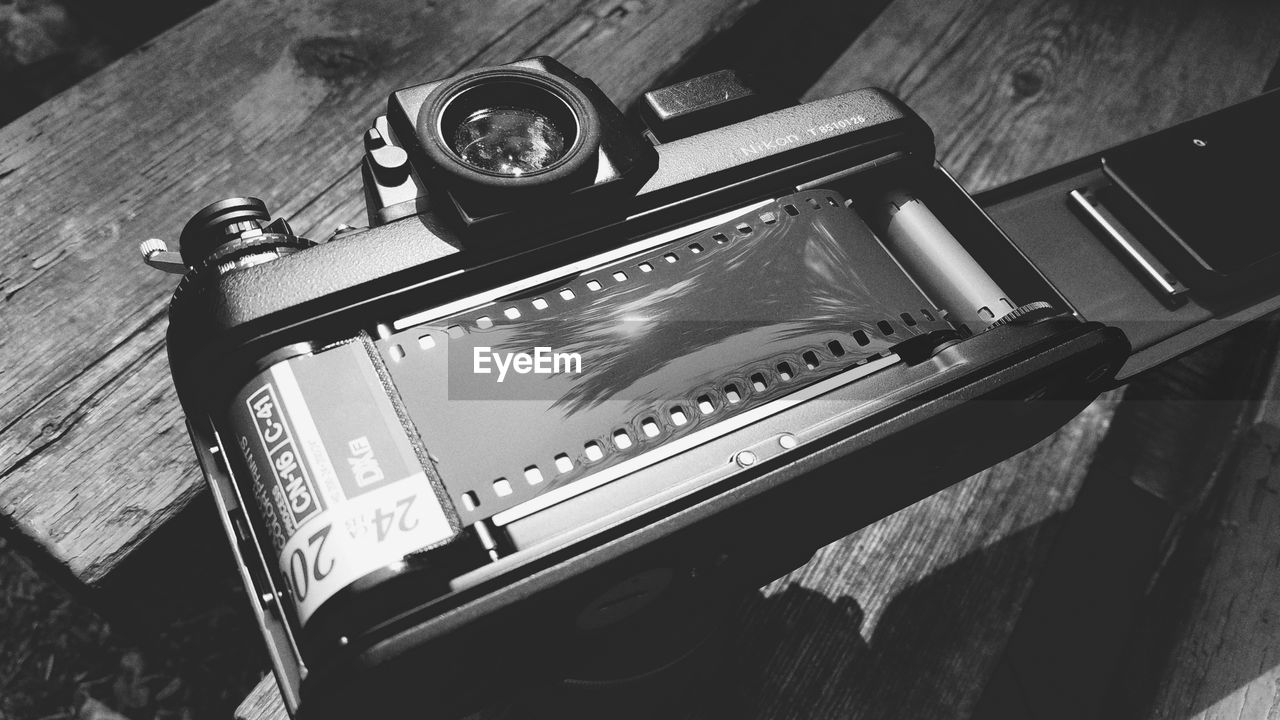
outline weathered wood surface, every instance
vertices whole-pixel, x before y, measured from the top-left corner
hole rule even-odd
[[[1058,434],[1028,452],[820,551],[806,567],[775,583],[741,609],[735,659],[734,718],[968,717],[997,665],[1027,595],[1116,409],[1118,393],[1102,398]],[[807,94],[814,98],[866,85],[880,85],[899,93],[935,126],[942,159],[975,192],[1256,94],[1276,59],[1280,8],[1258,5],[1220,9],[1188,2],[1111,5],[1085,2],[932,2],[901,0],[891,5]],[[245,719],[272,717],[269,679],[239,712]]]
[[[1273,367],[1273,373],[1237,442],[1226,469],[1209,498],[1187,524],[1186,536],[1146,599],[1135,640],[1121,673],[1130,680],[1110,690],[1106,718],[1186,718],[1190,720],[1231,720],[1280,717],[1280,641],[1275,622],[1280,613],[1280,472],[1280,367]]]
[[[288,720],[288,715],[273,676],[268,675],[257,685],[237,708],[235,714],[236,720]]]
[[[899,0],[834,64],[808,94],[818,98],[853,86],[878,85],[897,93],[935,128],[941,160],[969,190],[978,191],[1257,95],[1280,54],[1280,9],[1268,2],[1215,3],[1208,0],[1139,0],[1115,3],[1080,0],[984,0],[969,3]]]
[[[0,258],[0,469],[0,516],[36,549],[88,585],[100,584],[127,554],[202,490],[168,377],[163,345],[166,301],[176,279],[141,266],[135,244],[148,236],[173,237],[198,207],[228,195],[257,194],[279,214],[296,218],[295,227],[327,234],[331,223],[361,215],[357,166],[360,134],[393,89],[468,67],[536,54],[551,54],[590,74],[611,96],[625,102],[637,96],[717,29],[731,24],[753,0],[689,3],[672,0],[570,0],[424,3],[315,1],[288,3],[224,0],[0,131]]]
[[[987,684],[975,718],[1033,717],[1039,720],[1136,716],[1120,709],[1112,695],[1118,686],[1139,696],[1138,688],[1152,685],[1128,667],[1144,621],[1153,612],[1148,590],[1165,576],[1170,552],[1197,535],[1190,518],[1196,517],[1215,485],[1233,482],[1222,470],[1250,411],[1249,398],[1257,397],[1276,373],[1275,352],[1280,330],[1274,323],[1256,323],[1132,381],[1074,503],[1023,606],[993,682]]]
[[[169,387],[163,352],[163,305],[173,279],[143,269],[133,253],[136,240],[153,235],[172,237],[190,213],[209,199],[255,191],[302,229],[319,232],[362,215],[354,166],[359,132],[393,87],[479,63],[541,52],[553,54],[597,80],[614,99],[629,100],[679,60],[710,29],[730,24],[750,2],[519,2],[426,4],[309,2],[288,5],[226,0],[0,132],[0,202],[4,207],[0,283],[0,513],[30,541],[89,585],[101,582],[127,553],[188,502],[199,486]],[[964,716],[976,701],[1115,409],[1112,394],[1038,448],[823,550],[807,567],[768,588],[740,614],[740,695],[749,717]],[[1277,8],[1262,3],[1214,8],[1207,3],[947,2],[894,2],[809,92],[811,98],[875,83],[898,92],[936,127],[942,159],[975,191],[1253,95],[1276,60]],[[262,687],[257,708],[271,707],[269,687]],[[786,52],[768,45],[740,49],[750,53]]]

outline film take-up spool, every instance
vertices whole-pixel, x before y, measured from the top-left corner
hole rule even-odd
[[[953,319],[979,330],[989,329],[1017,308],[1008,295],[968,252],[922,200],[903,190],[896,190],[887,195],[876,209],[873,224],[887,248],[933,302],[950,313]]]

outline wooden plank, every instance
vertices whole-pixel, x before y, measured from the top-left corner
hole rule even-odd
[[[739,613],[732,672],[735,717],[774,718],[967,717],[991,676],[1029,590],[1115,411],[1119,394],[1109,394],[1038,447],[820,551],[807,566],[768,587]],[[1188,2],[1109,5],[1083,2],[933,2],[903,0],[893,3],[805,96],[811,99],[874,83],[897,91],[935,126],[942,159],[974,192],[1256,94],[1276,58],[1280,8],[1255,6],[1223,8]]]
[[[1126,682],[1113,687],[1104,716],[1135,718],[1177,717],[1203,720],[1277,717],[1280,713],[1280,640],[1273,625],[1280,612],[1280,574],[1276,540],[1280,535],[1280,368],[1273,366],[1270,380],[1238,440],[1230,465],[1201,511],[1190,519],[1183,539],[1154,588],[1143,598],[1142,619],[1123,671]]]
[[[1124,677],[1126,686],[1132,685],[1133,674],[1124,670],[1126,656],[1146,611],[1144,599],[1154,581],[1161,576],[1165,559],[1186,533],[1186,519],[1197,512],[1223,468],[1250,408],[1247,398],[1257,397],[1271,379],[1280,326],[1252,324],[1131,383],[1079,494],[1021,612],[1005,650],[1000,681],[989,684],[974,717],[1008,718],[1007,706],[1022,704],[1021,716],[1050,720],[1103,716],[1114,677]]]
[[[149,236],[174,237],[190,214],[208,201],[252,192],[303,228],[323,228],[357,214],[359,135],[393,88],[455,73],[459,68],[549,53],[590,74],[615,100],[629,102],[713,32],[732,23],[753,0],[683,3],[676,0],[569,0],[425,3],[314,1],[289,4],[224,0],[0,131],[0,251],[8,259],[0,274],[0,515],[32,545],[85,584],[98,585],[139,543],[191,501],[201,483],[181,426],[163,352],[164,309],[175,278],[144,268],[136,257],[136,242]]]
[[[259,682],[245,699],[237,708],[234,715],[237,720],[288,720],[288,714],[273,676],[269,675]]]
[[[969,3],[907,0],[896,2],[814,86],[807,97],[821,97],[853,87],[876,85],[890,89],[909,103],[935,130],[942,160],[973,193],[1257,95],[1280,54],[1280,14],[1273,3],[1239,3],[1226,6],[1206,0],[1147,0],[1119,3],[1047,0],[987,0]]]

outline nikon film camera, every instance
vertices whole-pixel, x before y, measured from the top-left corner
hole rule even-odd
[[[1274,93],[972,198],[939,166],[929,127],[893,95],[871,88],[801,105],[771,105],[724,71],[646,94],[643,131],[634,128],[595,85],[548,58],[535,58],[398,90],[364,136],[363,178],[369,228],[342,228],[324,243],[301,238],[254,197],[230,198],[205,207],[186,224],[176,253],[154,239],[142,245],[148,264],[184,274],[170,303],[169,353],[175,385],[290,712],[305,718],[397,716],[397,707],[447,719],[550,686],[591,697],[644,696],[690,668],[729,602],[803,564],[816,549],[1040,441],[1114,384],[1280,306],[1280,236],[1261,214],[1274,201],[1280,95]]]

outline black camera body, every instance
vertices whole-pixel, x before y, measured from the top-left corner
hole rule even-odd
[[[233,198],[204,208],[182,231],[181,257],[144,245],[149,262],[185,273],[170,308],[169,350],[172,372],[196,448],[251,596],[288,708],[304,717],[367,716],[415,706],[452,718],[556,682],[590,697],[610,693],[651,694],[653,685],[685,674],[728,601],[801,565],[817,548],[1040,441],[1125,376],[1224,329],[1205,320],[1254,317],[1276,303],[1267,287],[1221,311],[1159,297],[1132,271],[1109,290],[1156,314],[1128,324],[1095,321],[1086,277],[1056,275],[1061,242],[1082,242],[1128,267],[1067,209],[1065,189],[1105,183],[1096,157],[992,195],[987,211],[1044,231],[1012,240],[936,162],[930,128],[895,97],[874,88],[776,110],[723,72],[647,94],[646,131],[635,130],[592,83],[541,57],[397,91],[367,134],[362,168],[370,228],[341,230],[323,244],[301,239],[253,198]]]

